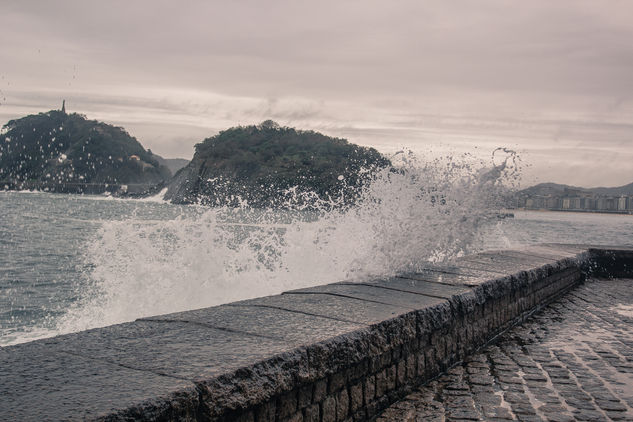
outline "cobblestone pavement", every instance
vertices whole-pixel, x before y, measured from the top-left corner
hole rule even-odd
[[[569,421],[584,421],[633,420],[633,279],[600,280],[592,279],[570,292],[524,323],[503,335],[498,342],[449,370],[447,374],[415,391],[383,412],[377,421],[470,421],[474,420]]]

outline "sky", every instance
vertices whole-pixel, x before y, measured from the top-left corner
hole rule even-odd
[[[226,128],[272,119],[282,125],[318,131],[390,153],[406,148],[426,156],[467,153],[487,159],[498,146],[516,150],[523,161],[523,185],[549,181],[587,187],[624,185],[633,182],[633,0],[533,0],[522,2],[507,0],[320,1],[280,0],[186,1],[60,1],[1,0],[0,7],[0,123],[29,114],[60,108],[64,98],[67,110],[125,128],[147,148],[167,158],[192,158],[194,145]]]

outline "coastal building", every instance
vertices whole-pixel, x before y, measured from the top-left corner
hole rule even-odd
[[[623,195],[618,198],[617,206],[617,210],[622,211],[626,210],[627,208],[627,199],[629,199],[625,196]]]
[[[532,209],[571,211],[606,212],[617,213],[629,213],[633,214],[633,195],[599,195],[589,192],[571,189],[567,189],[559,195],[552,194],[546,195],[519,195],[516,202],[519,208]]]

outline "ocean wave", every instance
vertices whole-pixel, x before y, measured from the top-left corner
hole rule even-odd
[[[414,271],[430,261],[439,262],[477,250],[481,226],[496,220],[496,212],[504,206],[508,187],[517,181],[519,173],[516,154],[508,150],[495,150],[490,161],[477,160],[468,155],[424,161],[411,152],[403,151],[391,157],[396,169],[385,169],[371,175],[372,181],[363,188],[354,206],[338,208],[336,195],[307,211],[298,205],[306,202],[288,195],[287,210],[250,208],[246,203],[237,208],[197,208],[166,221],[149,221],[137,219],[104,222],[86,248],[87,283],[81,285],[77,302],[58,322],[58,332],[69,332],[127,321],[146,316],[211,306],[247,298],[276,294],[286,290],[345,280],[362,280],[373,277],[387,277],[404,271]]]

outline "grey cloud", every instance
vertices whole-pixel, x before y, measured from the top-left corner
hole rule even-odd
[[[153,150],[189,157],[194,143],[226,126],[255,123],[265,118],[346,137],[353,141],[387,149],[407,143],[421,148],[434,142],[447,142],[464,149],[475,146],[515,145],[533,153],[536,168],[544,166],[546,150],[563,177],[581,177],[563,162],[572,158],[585,165],[593,153],[583,147],[595,143],[604,158],[609,150],[631,150],[633,107],[629,92],[633,92],[633,21],[633,2],[577,0],[514,2],[502,0],[411,1],[393,2],[366,0],[307,2],[286,0],[217,2],[129,1],[115,0],[107,2],[10,0],[3,3],[0,78],[0,119],[51,108],[64,98],[80,112],[124,126]],[[613,166],[612,173],[625,182],[631,176]]]
[[[631,28],[620,29],[608,26],[600,16],[584,12],[578,7],[558,7],[550,2],[529,2],[537,5],[487,1],[482,11],[481,3],[463,2],[449,5],[439,2],[401,2],[396,7],[386,2],[346,2],[328,3],[269,2],[265,8],[257,3],[240,1],[228,3],[190,3],[186,6],[176,6],[172,3],[112,2],[99,4],[82,2],[40,3],[28,3],[21,15],[35,16],[36,22],[29,27],[42,36],[52,35],[62,40],[73,40],[79,50],[97,60],[101,57],[135,67],[142,72],[165,65],[171,78],[191,79],[196,86],[209,84],[206,75],[238,90],[242,82],[250,91],[257,88],[247,79],[260,77],[280,85],[278,89],[311,90],[366,90],[389,93],[418,91],[426,86],[448,85],[492,89],[532,89],[575,90],[583,87],[590,90],[616,88],[611,81],[631,83],[632,78],[620,73],[633,63],[633,54],[626,41],[631,35]],[[620,13],[633,12],[630,7],[620,6]],[[157,72],[162,83],[167,79],[164,72]],[[264,94],[260,85],[258,95]]]

